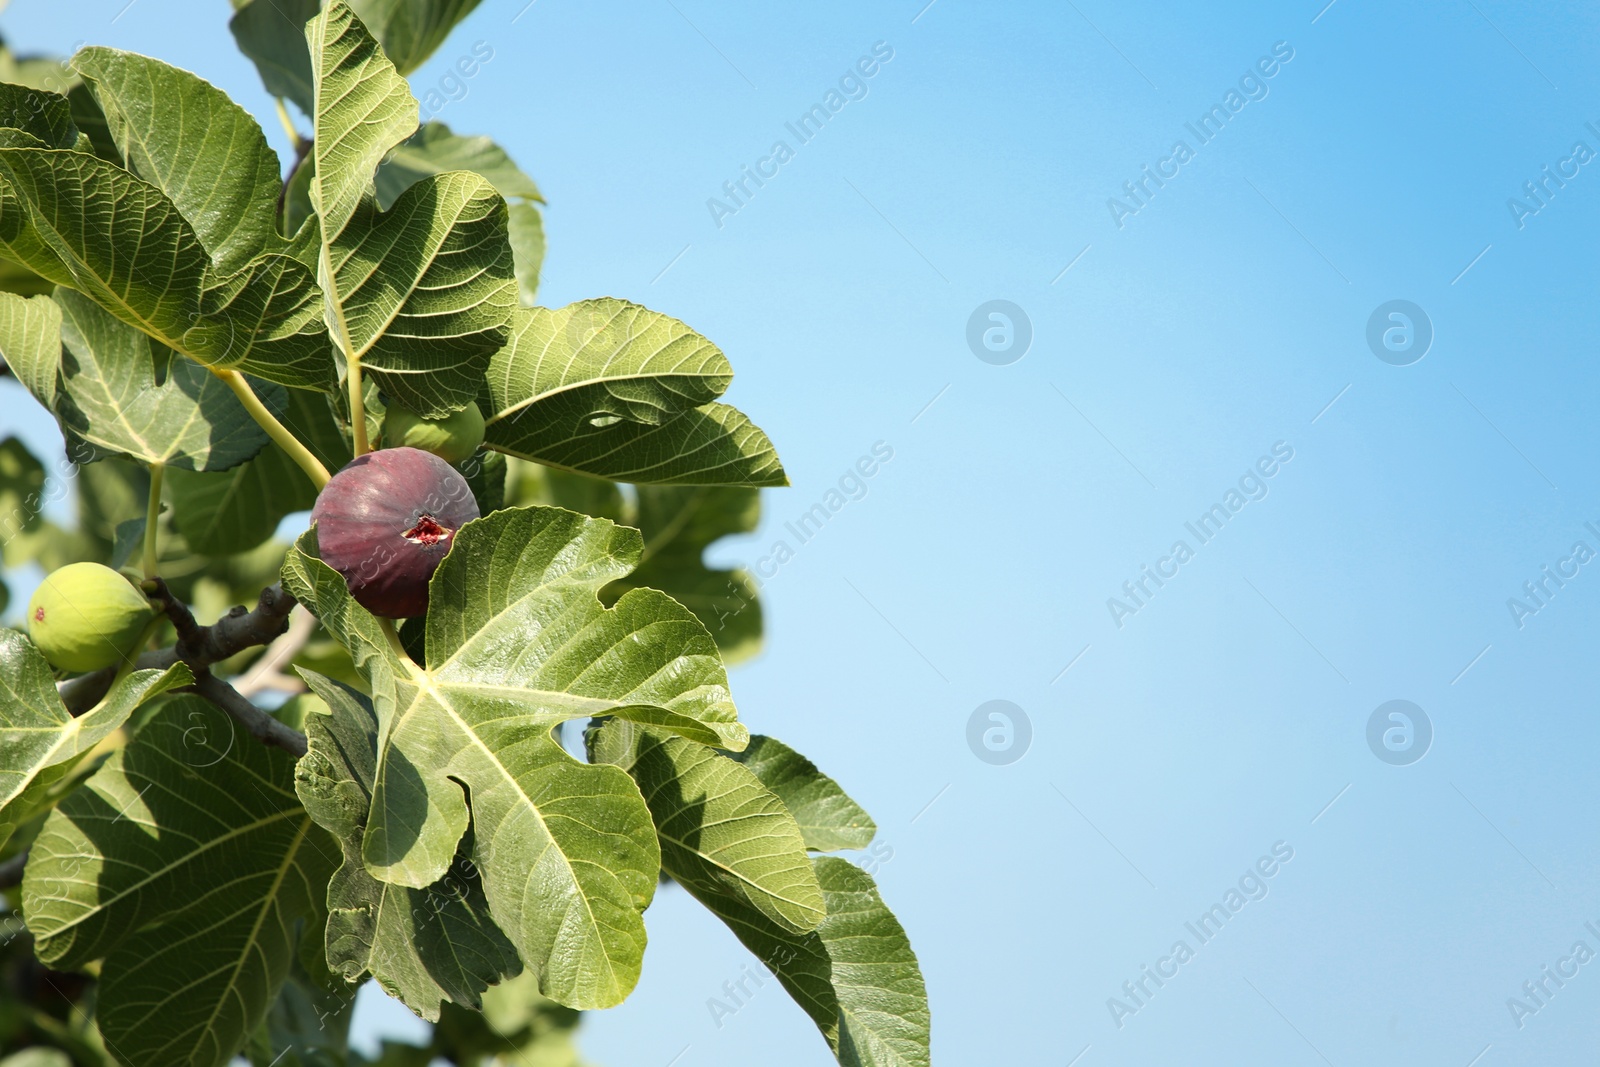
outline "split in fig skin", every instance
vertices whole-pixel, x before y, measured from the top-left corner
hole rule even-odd
[[[322,560],[343,576],[353,598],[375,616],[406,619],[426,613],[429,579],[452,544],[455,532],[465,523],[479,517],[479,508],[464,478],[442,458],[418,449],[398,446],[359,456],[332,477],[319,495],[311,514]]]

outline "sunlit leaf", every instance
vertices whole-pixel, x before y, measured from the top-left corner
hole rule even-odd
[[[417,128],[419,108],[407,84],[381,50],[377,42],[342,0],[333,0],[324,12],[309,21],[305,31],[310,50],[311,76],[315,92],[312,114],[314,175],[310,187],[310,200],[320,218],[324,244],[331,245],[344,230],[364,196],[370,195],[374,171],[385,154]]]
[[[145,463],[159,463],[186,470],[222,470],[235,467],[260,451],[269,441],[264,431],[248,416],[231,390],[208,370],[186,359],[164,359],[164,380],[157,384],[157,358],[146,336],[117,319],[80,293],[62,288],[55,297],[62,313],[62,382],[55,412],[66,430],[103,452],[122,454]],[[281,406],[284,394],[277,386],[259,390],[270,404]]]
[[[0,769],[0,846],[19,826],[50,806],[58,797],[56,790],[94,748],[125,721],[133,710],[146,700],[193,680],[188,669],[180,664],[164,670],[136,670],[120,681],[96,707],[74,719],[58,696],[51,668],[31,641],[15,630],[0,628],[0,748],[6,758]]]
[[[296,770],[296,789],[313,818],[345,846],[343,863],[328,886],[327,960],[349,982],[371,974],[386,991],[426,1019],[435,1020],[444,1001],[477,1007],[485,988],[522,970],[515,949],[490,918],[481,883],[470,861],[460,856],[442,880],[417,890],[376,880],[364,868],[361,855],[362,833],[370,810],[378,750],[378,720],[368,697],[308,671],[302,674],[325,706],[305,716],[309,751]]]
[[[812,861],[824,894],[826,917],[813,933],[788,935],[758,911],[728,895],[710,895],[687,888],[730,927],[736,936],[769,969],[818,1026],[842,1067],[928,1067],[930,1060],[930,1020],[925,984],[904,929],[884,904],[870,875],[841,858],[816,856]]]
[[[638,784],[653,817],[661,843],[663,868],[682,884],[710,894],[725,894],[752,908],[778,927],[798,934],[813,930],[823,917],[823,900],[798,824],[779,799],[749,769],[705,746],[623,720],[612,720],[589,735],[591,759],[624,768]]]
[[[595,595],[606,583],[627,573],[642,549],[637,531],[552,508],[506,509],[462,527],[431,581],[424,664],[400,658],[374,618],[349,599],[343,579],[315,557],[311,533],[285,563],[284,584],[336,634],[369,680],[382,738],[362,852],[369,872],[386,881],[422,888],[445,874],[471,816],[475,842],[472,853],[494,918],[552,998],[575,1007],[606,1006],[621,1000],[637,980],[644,938],[640,914],[654,892],[659,856],[653,825],[636,785],[617,767],[583,765],[561,750],[550,731],[565,719],[608,714],[665,728],[703,742],[740,749],[748,737],[737,721],[715,645],[691,613],[654,590],[636,590],[606,610]]]
[[[680,321],[623,300],[608,298],[578,302],[559,309],[518,308],[512,316],[512,337],[489,363],[487,396],[480,403],[486,419],[486,443],[496,450],[556,467],[624,481],[665,484],[783,485],[787,480],[768,437],[735,409],[712,402],[728,388],[733,371],[720,350]]]
[[[504,344],[508,319],[517,299],[504,202],[487,181],[474,174],[457,171],[419,181],[405,190],[387,212],[378,213],[371,199],[360,204],[328,256],[342,310],[339,323],[354,355],[360,358],[383,390],[420,415],[442,416],[477,399],[491,355]]]
[[[16,377],[48,410],[54,410],[61,360],[61,313],[59,305],[47,295],[24,297],[8,293],[0,295],[0,356]]]
[[[509,238],[514,258],[520,301],[531,305],[535,299],[545,248],[543,225],[537,204],[544,201],[535,183],[510,158],[502,148],[486,136],[457,136],[443,122],[428,122],[386,158],[376,173],[377,202],[386,210],[404,190],[425,177],[454,170],[470,170],[486,178],[508,203]]]
[[[277,247],[276,203],[281,182],[279,162],[255,120],[221,91],[194,74],[145,56],[108,48],[90,47],[77,52],[72,64],[92,90],[104,113],[110,133],[130,169],[163,191],[189,223],[221,274],[233,274],[257,255]]]
[[[876,825],[867,812],[846,794],[833,779],[822,773],[809,759],[772,737],[755,735],[746,749],[732,756],[752,771],[764,785],[779,797],[800,825],[808,849],[823,851],[867,848],[875,834]]]
[[[486,179],[462,170],[433,175],[409,185],[384,212],[374,196],[374,172],[382,156],[416,129],[417,104],[405,82],[346,4],[336,0],[306,27],[317,87],[314,143],[307,197],[319,220],[319,272],[328,290],[328,322],[347,359],[362,364],[384,391],[418,414],[439,418],[477,399],[489,358],[505,342],[509,317],[517,298],[505,203]]]
[[[314,279],[304,265],[282,254],[262,253],[234,274],[219,275],[191,225],[159,188],[88,152],[45,149],[25,133],[0,129],[0,252],[57,284],[79,291],[118,318],[176,350],[211,366],[234,368],[286,385],[325,389],[332,383],[333,367]]]

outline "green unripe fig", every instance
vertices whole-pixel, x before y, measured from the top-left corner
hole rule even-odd
[[[93,671],[119,663],[128,655],[155,611],[144,595],[117,571],[97,563],[84,562],[67,565],[48,575],[30,599],[27,614],[28,633],[50,664],[58,669],[75,672]]]
[[[477,405],[469,403],[465,408],[439,420],[428,420],[402,407],[391,405],[386,410],[384,425],[384,442],[386,447],[410,447],[431,453],[452,464],[460,463],[472,455],[484,440],[485,426],[483,417]]]

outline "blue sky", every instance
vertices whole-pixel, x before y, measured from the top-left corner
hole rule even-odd
[[[901,2],[761,5],[488,0],[412,80],[421,95],[480,40],[494,55],[434,117],[503,142],[549,197],[545,304],[616,294],[683,318],[726,350],[738,373],[729,397],[774,437],[794,487],[767,493],[764,528],[712,553],[752,566],[785,539],[795,551],[765,583],[768,649],[731,676],[744,719],[808,753],[876,814],[888,856],[876,877],[916,944],[931,992],[937,1062],[1525,1065],[1579,1063],[1600,1041],[1600,962],[1578,963],[1574,943],[1600,953],[1596,708],[1600,567],[1573,546],[1600,552],[1594,401],[1600,141],[1599,10],[1498,0],[1189,4]],[[710,916],[670,889],[652,906],[645,977],[627,1005],[587,1020],[584,1051],[601,1064],[798,1065],[829,1062],[810,1021],[771,983],[719,1027],[706,1006],[751,958]],[[158,54],[224,86],[284,145],[253,69],[231,49],[224,5],[16,2],[0,20],[14,47],[66,53],[80,39]],[[1021,707],[1032,735],[1022,758],[996,765],[968,748],[968,718],[991,699]],[[1433,736],[1421,760],[1387,763],[1368,746],[1368,719],[1392,699],[1420,707]],[[1033,339],[1015,362],[981,360],[966,341],[973,310],[994,299],[1021,307]],[[893,454],[805,545],[784,531],[880,441]],[[1381,359],[1366,339],[1373,312],[1398,299],[1422,309],[1432,345]],[[1244,880],[1237,909],[1205,944],[1187,927]],[[787,128],[833,89],[842,106],[805,142]],[[363,1001],[362,1033],[404,1024],[396,1010]],[[1523,990],[1546,966],[1577,971],[1534,1001]],[[1228,517],[1206,541],[1185,527],[1217,503]],[[747,168],[769,175],[733,203],[722,189]],[[19,422],[40,447],[58,447],[36,420]]]

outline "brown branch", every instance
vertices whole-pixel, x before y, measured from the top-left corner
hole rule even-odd
[[[290,615],[287,630],[273,641],[245,673],[232,682],[235,689],[246,698],[251,698],[259,691],[273,690],[292,695],[305,691],[306,687],[300,678],[282,672],[304,647],[317,625],[317,619],[302,606],[297,606]]]
[[[298,758],[307,752],[307,740],[305,735],[293,729],[249,701],[226,682],[216,677],[207,670],[198,673],[195,684],[177,691],[195,693],[221,709],[247,730],[254,738],[262,743],[279,748]]]
[[[228,615],[209,626],[198,625],[187,607],[173,597],[162,579],[154,579],[151,597],[168,615],[178,633],[178,642],[170,648],[143,653],[136,662],[136,669],[163,669],[177,662],[184,662],[198,675],[213,665],[251,647],[270,644],[286,628],[288,616],[298,601],[277,585],[264,589],[254,610],[237,607]],[[113,667],[70,680],[60,686],[60,694],[70,713],[80,715],[97,704],[109,689],[116,672]]]

